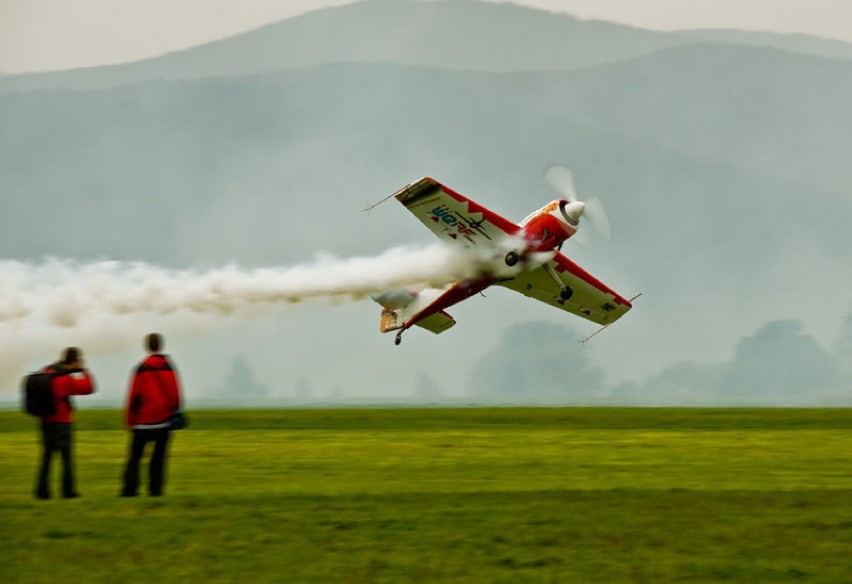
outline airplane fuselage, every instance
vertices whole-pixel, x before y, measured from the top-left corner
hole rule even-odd
[[[586,209],[587,204],[574,198],[554,200],[530,214],[517,225],[427,176],[402,188],[393,195],[438,237],[454,245],[461,245],[484,257],[483,267],[476,277],[460,281],[441,289],[407,290],[388,291],[371,297],[383,307],[380,328],[382,332],[397,331],[397,345],[404,330],[416,325],[437,334],[453,326],[455,322],[446,309],[483,291],[492,285],[497,284],[599,324],[610,324],[630,309],[630,302],[600,282],[559,252],[564,242],[577,233],[580,219]]]

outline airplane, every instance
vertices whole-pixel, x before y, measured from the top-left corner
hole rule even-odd
[[[400,345],[403,332],[415,325],[439,335],[457,323],[446,309],[495,285],[499,285],[606,327],[615,322],[631,309],[632,302],[611,289],[561,253],[561,246],[578,232],[581,217],[585,214],[590,221],[605,237],[609,237],[609,220],[596,198],[584,203],[576,197],[572,172],[564,166],[551,166],[545,173],[545,177],[563,198],[548,203],[516,224],[453,190],[431,177],[424,177],[405,186],[381,201],[394,197],[428,228],[442,240],[474,250],[491,260],[485,262],[481,275],[455,283],[440,289],[428,288],[421,290],[391,290],[370,296],[382,307],[379,331],[383,333],[396,331],[395,344]]]

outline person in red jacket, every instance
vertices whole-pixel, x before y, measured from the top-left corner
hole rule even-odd
[[[154,447],[149,466],[148,491],[151,496],[161,496],[163,492],[166,453],[170,435],[170,418],[181,406],[181,390],[177,374],[168,357],[160,352],[163,345],[163,338],[155,332],[145,336],[145,346],[149,354],[136,368],[131,378],[125,409],[126,425],[132,432],[129,455],[124,474],[121,496],[132,497],[138,495],[139,481],[139,467],[147,444],[153,441]]]
[[[72,440],[73,406],[70,399],[71,395],[85,395],[94,393],[94,379],[85,368],[81,350],[76,347],[69,347],[64,350],[60,361],[45,368],[44,371],[57,374],[49,381],[55,412],[41,418],[41,430],[43,450],[35,491],[35,496],[40,499],[50,499],[49,481],[51,461],[54,452],[59,451],[63,460],[62,489],[62,497],[67,498],[80,497],[75,487],[72,452]]]

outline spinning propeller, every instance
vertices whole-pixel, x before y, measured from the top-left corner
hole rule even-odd
[[[565,209],[566,215],[575,222],[579,223],[580,218],[585,216],[596,230],[608,241],[611,237],[611,229],[609,220],[605,210],[599,199],[595,197],[591,198],[584,202],[578,199],[576,192],[573,174],[567,167],[560,165],[555,165],[547,168],[544,174],[545,178],[558,194],[570,202]]]

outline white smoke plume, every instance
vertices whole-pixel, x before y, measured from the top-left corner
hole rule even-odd
[[[13,387],[21,375],[21,363],[38,357],[47,360],[55,358],[62,346],[80,345],[87,354],[136,349],[147,324],[168,319],[172,328],[187,333],[203,331],[222,319],[209,316],[232,315],[236,317],[256,314],[264,309],[319,298],[350,300],[363,298],[371,293],[395,288],[437,286],[481,274],[485,260],[475,254],[441,245],[422,248],[396,248],[374,257],[339,258],[321,254],[312,262],[295,266],[246,269],[233,265],[207,270],[173,270],[147,264],[113,261],[81,262],[51,258],[36,265],[13,260],[0,261],[0,387]]]

